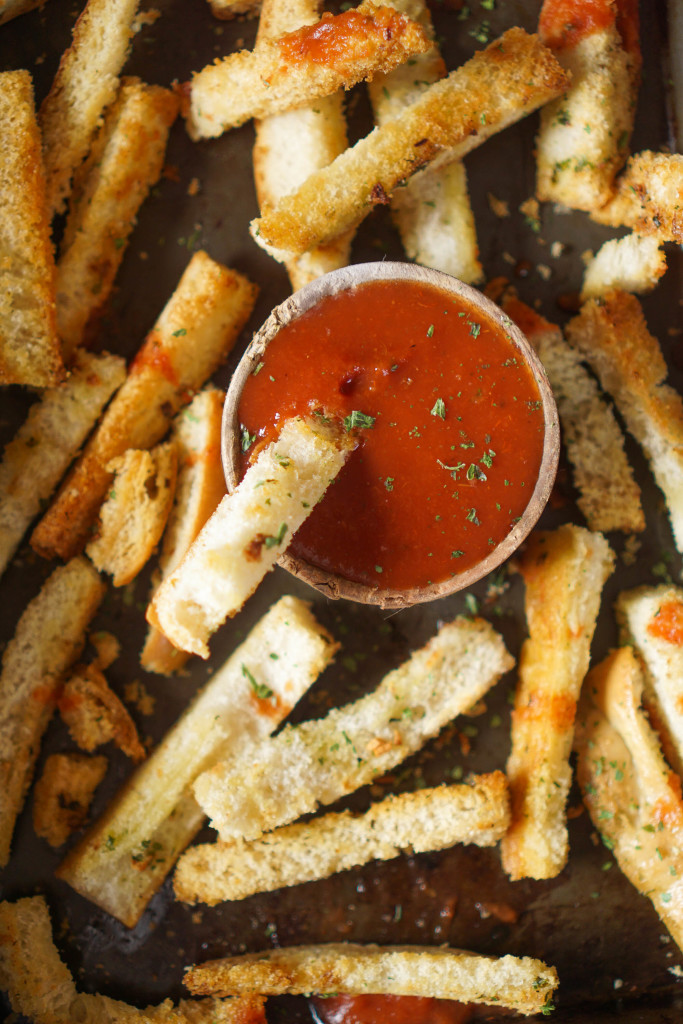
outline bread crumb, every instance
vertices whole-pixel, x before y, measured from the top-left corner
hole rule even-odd
[[[539,275],[544,281],[548,281],[552,275],[552,271],[550,267],[542,263],[536,265],[536,269]]]
[[[566,245],[558,240],[556,240],[551,243],[550,252],[552,258],[557,259],[563,254],[567,247]]]
[[[199,193],[200,189],[200,183],[198,177],[193,177],[188,186],[187,191],[187,196],[195,196]]]
[[[145,716],[149,716],[154,713],[155,703],[155,698],[151,696],[142,683],[136,679],[124,685],[124,698],[127,703],[135,706],[140,713]]]
[[[489,207],[496,217],[501,218],[510,217],[509,203],[500,199],[499,199],[489,192],[487,196]]]

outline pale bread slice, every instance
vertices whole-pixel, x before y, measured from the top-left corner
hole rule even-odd
[[[253,51],[238,51],[196,73],[187,87],[182,109],[191,139],[215,137],[253,117],[260,118],[298,107],[335,92],[342,87],[348,88],[379,71],[386,71],[412,56],[429,48],[429,42],[419,26],[390,7],[371,0],[362,0],[358,7],[336,15],[324,14],[320,24],[305,25],[276,39],[264,38]],[[343,39],[344,57],[339,60],[337,34]]]
[[[644,703],[651,720],[660,735],[666,758],[678,774],[683,776],[683,588],[669,584],[663,584],[655,587],[643,586],[620,593],[615,606],[617,617],[622,629],[622,642],[632,644],[644,670]]]
[[[178,110],[178,99],[171,90],[145,84],[136,78],[123,79],[115,101],[106,113],[105,119],[84,163],[75,174],[72,194],[57,266],[56,289],[57,327],[65,359],[70,361],[75,349],[88,340],[108,299],[140,207],[161,174],[169,132]]]
[[[464,1003],[473,1003],[506,1007],[527,1015],[539,1013],[547,1006],[558,983],[556,971],[539,960],[506,956],[499,959],[446,947],[395,946],[387,947],[349,943],[331,943],[269,950],[209,962],[190,968],[185,975],[185,984],[193,994],[262,992],[267,995],[306,993],[388,994],[451,999]]]
[[[28,70],[0,72],[0,132],[3,142],[0,152],[0,201],[2,205],[0,224],[0,384],[23,384],[38,387],[54,386],[64,378],[64,366],[56,325],[55,284],[55,267],[47,208],[40,134],[35,115],[32,80]]]
[[[232,999],[181,1000],[176,1007],[167,999],[160,1005],[140,1009],[99,994],[79,994],[69,971],[55,946],[47,903],[43,896],[32,896],[13,902],[0,902],[0,985],[8,994],[12,1010],[37,1024],[64,1024],[71,1021],[80,1024],[266,1024],[262,996],[248,996]]]
[[[461,158],[492,135],[516,122],[563,91],[570,79],[538,38],[514,27],[447,77],[429,87],[421,97],[399,114],[345,151],[327,167],[311,175],[304,184],[250,224],[254,240],[280,259],[288,253],[299,254],[357,225],[377,203],[385,203],[396,187],[423,167]]]
[[[630,158],[624,171],[617,181],[616,191],[612,199],[601,208],[592,212],[590,217],[598,222],[616,227],[627,226],[642,235],[651,234],[663,241],[683,242],[683,154],[643,151]]]
[[[324,718],[286,727],[282,732],[251,750],[239,765],[231,761],[219,764],[199,776],[193,786],[197,800],[208,813],[222,840],[251,839],[317,808],[318,804],[329,804],[390,770],[436,735],[445,724],[474,705],[514,663],[500,636],[486,621],[460,618],[443,626],[435,636],[400,666],[386,675],[375,691],[355,702],[329,712]]]
[[[152,896],[158,890],[180,854],[201,827],[206,817],[192,795],[190,786],[198,774],[221,759],[241,760],[248,748],[273,732],[332,659],[337,647],[329,633],[316,621],[307,603],[285,595],[255,625],[245,640],[212,676],[175,725],[124,786],[112,804],[60,866],[57,873],[77,891],[131,928],[135,926]]]
[[[114,473],[110,491],[100,510],[93,538],[86,546],[86,552],[98,569],[111,575],[114,587],[127,585],[134,579],[148,561],[160,541],[173,502],[177,471],[177,449],[174,441],[167,441],[148,450],[130,449],[108,463],[106,469]]]
[[[55,569],[22,613],[13,636],[4,651],[0,676],[0,867],[7,863],[16,818],[21,810],[31,780],[43,733],[52,714],[66,671],[79,655],[85,640],[85,632],[104,595],[105,587],[95,569],[85,558],[79,557]]]
[[[640,304],[634,295],[621,291],[613,291],[597,300],[590,300],[584,304],[579,315],[569,322],[565,331],[568,341],[578,349],[595,372],[604,390],[611,394],[628,430],[643,448],[656,482],[664,494],[677,550],[683,551],[683,400],[675,389],[664,382],[668,371],[659,343],[649,332]]]
[[[632,648],[622,648],[613,652],[588,674],[579,710],[575,743],[577,754],[577,776],[592,822],[615,857],[620,868],[638,890],[650,899],[662,921],[679,947],[683,950],[683,804],[680,779],[663,758],[658,738],[640,707],[643,684],[643,673]]]
[[[667,269],[666,255],[660,240],[654,235],[640,235],[631,233],[619,239],[610,240],[604,243],[586,267],[580,296],[582,301],[602,296],[615,289],[638,294],[646,293],[654,289]]]
[[[106,774],[109,760],[103,756],[90,757],[86,754],[77,752],[50,754],[45,762],[41,776],[35,783],[33,798],[33,825],[35,833],[55,848],[62,846],[70,836],[85,824],[94,793]]]
[[[556,877],[566,864],[568,853],[566,806],[572,775],[569,761],[573,738],[576,706],[590,659],[590,647],[601,603],[603,586],[614,567],[615,557],[603,535],[568,523],[555,530],[533,532],[519,566],[526,585],[525,606],[529,635],[522,648],[512,721],[512,744],[506,767],[512,802],[512,824],[501,845],[503,867],[514,881],[526,877],[540,879]]]
[[[64,53],[49,92],[43,101],[39,114],[47,181],[47,203],[50,219],[54,213],[62,213],[70,191],[72,176],[86,156],[104,110],[114,101],[119,84],[119,75],[127,56],[139,0],[88,0],[74,27],[71,45]]]
[[[509,291],[502,299],[502,307],[523,331],[541,359],[549,379],[557,405],[562,428],[562,439],[573,470],[573,480],[578,492],[577,503],[591,531],[606,532],[617,530],[633,533],[641,532],[646,528],[640,490],[625,452],[625,439],[611,406],[602,395],[595,379],[587,370],[578,352],[566,343],[559,327],[547,321]]]
[[[571,85],[564,95],[542,108],[536,144],[537,174],[536,192],[538,199],[560,203],[567,207],[590,211],[597,210],[613,196],[615,178],[628,155],[640,75],[640,55],[626,49],[616,25],[612,24],[585,34],[573,45],[559,47],[548,40],[562,66],[572,74]]]
[[[394,193],[391,203],[392,217],[398,229],[406,256],[417,263],[439,270],[468,283],[479,283],[483,278],[483,270],[479,260],[475,223],[469,197],[465,167],[461,161],[454,161],[438,169],[413,176],[404,187]],[[424,0],[393,0],[394,6],[422,24],[432,42],[431,49],[388,73],[375,75],[368,86],[375,122],[379,125],[396,116],[419,97],[429,85],[445,76],[446,68],[434,38],[434,31],[429,10]]]
[[[262,449],[233,492],[223,498],[177,567],[162,583],[148,608],[147,617],[175,646],[207,658],[209,654],[208,640],[220,625],[238,612],[276,562],[343,466],[355,442],[348,433],[295,418],[285,421],[277,439]]]
[[[30,409],[26,420],[5,448],[0,466],[0,576],[12,558],[31,522],[51,495],[95,423],[105,405],[126,377],[125,362],[120,357],[104,353],[98,355],[82,352],[77,357],[66,380],[53,388],[46,389]]]
[[[264,892],[321,878],[377,859],[386,860],[399,856],[400,852],[416,853],[438,850],[462,843],[484,846],[495,845],[509,826],[509,803],[506,779],[500,771],[474,777],[465,784],[443,786],[387,797],[361,816],[353,816],[349,811],[324,815],[305,823],[285,826],[249,843],[221,843],[203,844],[190,848],[179,861],[174,877],[175,898],[186,902],[212,905],[225,900],[239,900],[258,892]]]
[[[159,561],[159,571],[152,594],[156,591],[159,583],[175,569],[207,520],[217,507],[226,490],[225,480],[221,457],[221,431],[224,391],[210,386],[198,393],[190,404],[175,418],[172,435],[178,451],[178,472],[174,502],[164,533]],[[177,648],[158,630],[150,624],[140,659],[142,666],[148,671],[169,675],[179,671],[185,663],[190,654]]]
[[[106,468],[109,462],[129,448],[150,448],[161,440],[176,413],[206,381],[227,356],[252,311],[258,289],[243,276],[217,263],[201,250],[193,255],[176,288],[128,370],[128,375],[81,455],[67,476],[52,504],[34,531],[31,540],[32,547],[41,555],[66,559],[84,547],[102,502],[110,486],[113,474]]]

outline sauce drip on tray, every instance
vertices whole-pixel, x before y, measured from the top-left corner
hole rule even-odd
[[[544,437],[544,414],[536,381],[514,344],[499,325],[455,296],[419,282],[373,281],[329,297],[278,332],[244,387],[239,412],[245,444],[243,472],[262,446],[276,437],[283,419],[296,415],[342,418],[359,443],[333,485],[293,540],[289,552],[315,565],[353,581],[384,589],[419,587],[449,579],[488,556],[517,522],[531,498],[541,460]]]

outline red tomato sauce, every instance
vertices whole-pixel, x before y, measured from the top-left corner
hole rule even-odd
[[[654,617],[647,625],[647,632],[651,635],[662,639],[676,645],[683,645],[683,604],[673,599],[662,603]]]
[[[306,63],[322,64],[343,74],[352,59],[357,59],[363,54],[370,54],[386,40],[401,35],[409,23],[406,17],[390,8],[377,10],[372,18],[353,9],[334,16],[327,12],[316,24],[305,26],[287,34],[277,42],[283,58],[291,65]]]
[[[417,587],[446,580],[479,562],[507,535],[526,508],[534,488],[543,452],[544,414],[537,385],[530,370],[502,328],[453,296],[418,282],[375,281],[327,298],[278,333],[244,388],[238,413],[244,434],[257,437],[244,456],[243,473],[262,445],[276,438],[282,422],[295,414],[344,418],[348,429],[352,415],[369,425],[353,427],[358,443],[340,474],[293,540],[289,552],[344,578],[383,589]]]
[[[632,53],[639,53],[639,20],[637,0],[545,0],[539,20],[539,32],[544,43],[554,49],[561,49],[575,46],[582,39],[598,31],[606,29],[615,24],[626,50]]]
[[[329,997],[315,997],[313,1001],[316,1013],[323,1024],[465,1024],[472,1012],[471,1008],[456,1001],[422,997],[387,995],[363,995],[357,996],[341,995]]]

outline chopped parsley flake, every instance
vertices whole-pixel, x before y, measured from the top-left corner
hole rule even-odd
[[[242,675],[247,679],[254,693],[257,698],[266,700],[271,699],[274,695],[273,691],[266,685],[258,682],[244,663],[242,663],[241,666]]]
[[[355,428],[370,428],[374,425],[376,417],[371,416],[358,410],[353,410],[344,420],[344,425],[347,432]]]
[[[287,524],[284,521],[280,526],[276,535],[265,536],[264,543],[266,548],[271,548],[281,544],[287,532],[288,528]]]
[[[443,420],[445,419],[446,409],[444,401],[442,398],[437,398],[436,402],[430,411],[432,416],[438,417]]]
[[[248,428],[242,424],[241,429],[241,448],[242,452],[246,452],[256,439],[256,434],[250,434]]]

